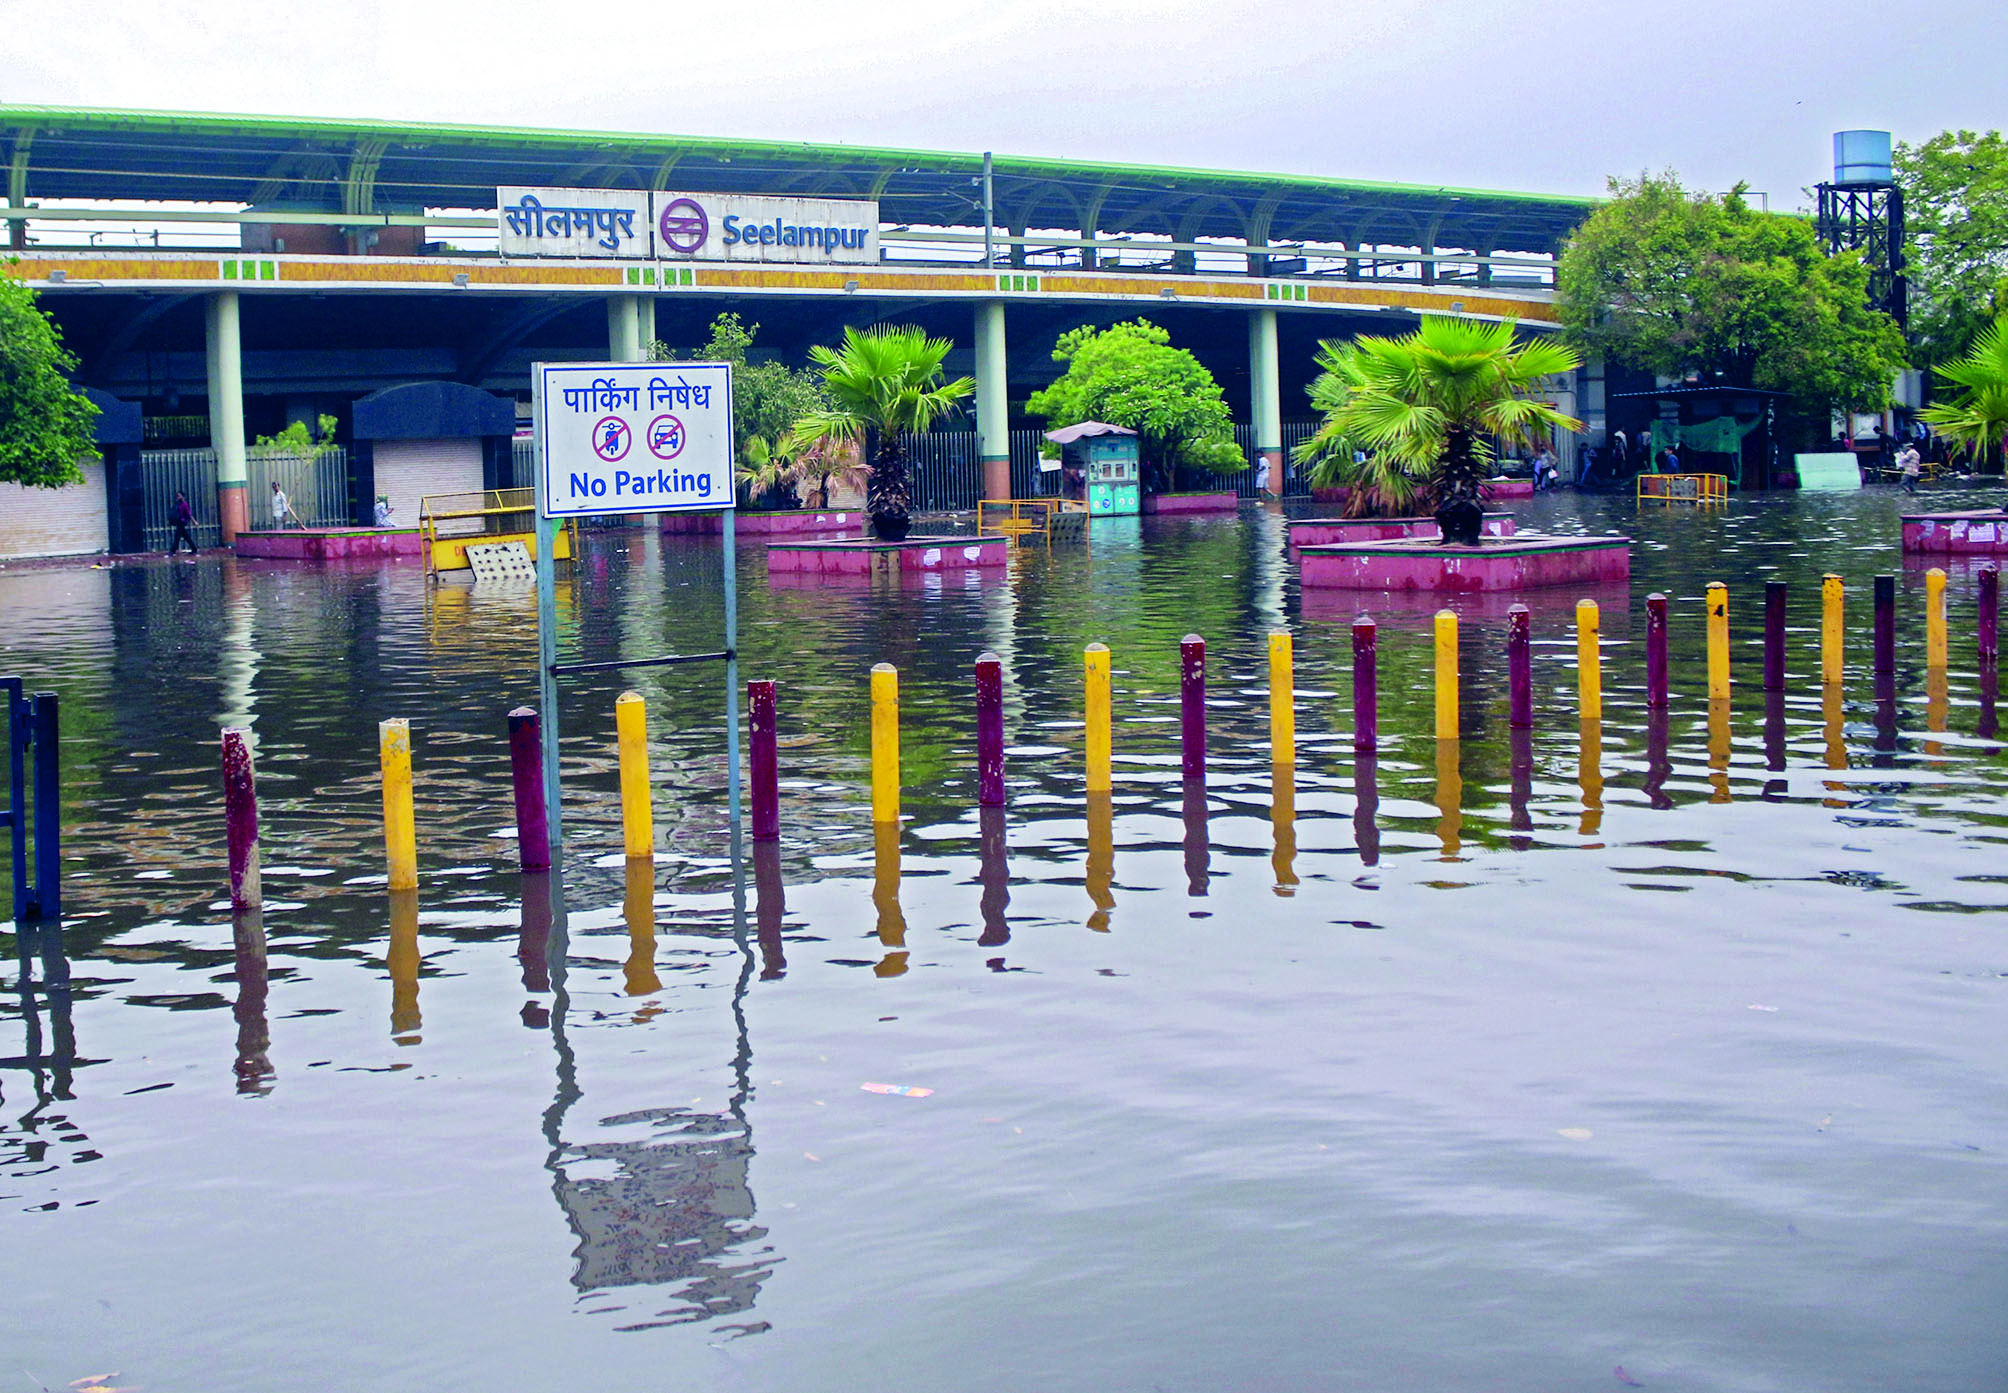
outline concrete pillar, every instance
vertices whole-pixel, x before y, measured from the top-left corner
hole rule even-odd
[[[607,313],[609,340],[608,360],[618,362],[634,362],[643,360],[643,347],[640,336],[640,297],[629,294],[610,296],[607,302]]]
[[[1283,490],[1283,462],[1279,366],[1276,311],[1272,307],[1253,310],[1249,326],[1251,409],[1257,459],[1250,462],[1258,470],[1263,460],[1269,464],[1268,493],[1280,497]]]
[[[638,296],[639,340],[639,358],[645,360],[649,357],[651,347],[658,337],[656,322],[657,298],[653,295]]]
[[[1005,308],[1001,301],[980,302],[976,310],[975,329],[976,393],[979,443],[984,499],[1007,499],[1013,496],[1010,466]]]
[[[212,293],[206,303],[207,394],[212,446],[217,453],[218,511],[223,545],[232,545],[238,533],[250,528],[251,504],[248,500],[238,292],[226,290]]]

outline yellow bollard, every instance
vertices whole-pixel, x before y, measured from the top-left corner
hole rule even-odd
[[[871,668],[870,683],[871,698],[872,814],[874,823],[897,822],[900,812],[900,766],[898,672],[892,664],[880,663]]]
[[[1584,599],[1579,601],[1576,609],[1580,716],[1584,720],[1601,720],[1600,609],[1594,600]]]
[[[1707,664],[1709,701],[1727,701],[1731,695],[1728,608],[1728,593],[1725,585],[1719,582],[1709,583],[1706,592],[1707,620]]]
[[[1269,689],[1272,765],[1294,765],[1295,748],[1294,740],[1293,642],[1290,633],[1280,631],[1269,634]]]
[[[1438,612],[1434,619],[1435,657],[1435,735],[1440,740],[1454,740],[1459,738],[1458,620],[1454,612],[1446,609]]]
[[[1822,588],[1821,671],[1823,685],[1837,686],[1843,681],[1843,657],[1844,583],[1841,576],[1830,573],[1823,577]]]
[[[617,699],[615,708],[620,786],[623,816],[625,851],[628,858],[653,858],[652,808],[646,735],[645,701],[639,693],[628,690]]]
[[[388,868],[388,888],[392,891],[416,890],[417,884],[410,736],[407,720],[399,718],[381,722],[379,727],[385,834]]]
[[[1092,643],[1085,649],[1086,791],[1107,793],[1111,790],[1111,729],[1110,696],[1111,686],[1110,651],[1103,643]]]
[[[1943,671],[1947,666],[1948,662],[1946,587],[1946,573],[1942,568],[1932,567],[1926,573],[1926,604],[1927,668]]]

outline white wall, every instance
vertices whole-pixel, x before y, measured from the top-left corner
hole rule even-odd
[[[483,488],[482,451],[479,439],[433,439],[378,441],[374,450],[376,494],[388,496],[393,509],[393,526],[409,528],[419,526],[421,499],[427,495],[480,493]],[[460,527],[461,531],[479,531],[478,520],[473,525]],[[455,529],[450,525],[441,531],[452,533]]]
[[[59,489],[32,488],[10,483],[0,483],[0,557],[30,557],[102,552],[108,548],[107,504],[102,460],[80,461],[84,482]]]

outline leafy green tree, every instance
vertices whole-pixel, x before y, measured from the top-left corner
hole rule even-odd
[[[2008,312],[1980,331],[1969,354],[1935,370],[1953,392],[1952,399],[1925,408],[1920,414],[1944,439],[1962,446],[1979,461],[1983,472],[1999,472],[2003,439],[2008,437]]]
[[[812,370],[792,368],[781,362],[749,362],[749,353],[760,325],[745,326],[737,314],[728,312],[714,319],[707,342],[697,350],[683,354],[660,340],[651,345],[652,360],[726,362],[733,366],[734,440],[735,457],[745,461],[753,451],[751,442],[757,438],[764,445],[763,465],[781,454],[781,444],[798,419],[831,404],[820,375]]]
[[[318,432],[311,432],[304,421],[293,421],[277,434],[256,437],[253,448],[290,454],[304,458],[314,458],[336,447],[334,437],[339,419],[334,415],[322,414],[317,417]]]
[[[1828,258],[1806,220],[1757,212],[1743,200],[1742,185],[1719,197],[1686,191],[1671,173],[1632,181],[1611,180],[1610,199],[1577,229],[1564,249],[1557,268],[1558,305],[1569,343],[1579,350],[1671,378],[1698,372],[1720,374],[1732,383],[1788,393],[1808,412],[1879,410],[1887,404],[1895,375],[1905,362],[1903,338],[1892,318],[1867,304],[1868,267],[1852,252]]]
[[[1060,378],[1028,399],[1027,411],[1046,418],[1056,428],[1094,419],[1137,431],[1147,487],[1158,492],[1176,486],[1183,470],[1206,470],[1220,475],[1244,470],[1248,462],[1233,437],[1233,422],[1217,381],[1189,351],[1172,347],[1168,330],[1140,318],[1101,329],[1084,325],[1060,335],[1052,357],[1069,366]]]
[[[1324,355],[1342,375],[1325,427],[1334,437],[1365,449],[1409,493],[1401,503],[1413,508],[1426,480],[1427,498],[1438,507],[1480,505],[1494,458],[1493,439],[1524,446],[1557,430],[1578,431],[1583,425],[1538,396],[1549,377],[1573,371],[1582,361],[1575,350],[1549,339],[1516,342],[1514,322],[1487,323],[1446,316],[1425,316],[1416,331],[1398,338],[1368,337],[1355,340],[1350,352]]]
[[[0,480],[50,489],[82,481],[78,460],[97,453],[93,425],[99,410],[71,386],[67,375],[76,371],[77,359],[63,345],[58,330],[37,304],[36,292],[6,274],[0,274]]]
[[[810,357],[820,370],[832,405],[804,414],[796,423],[786,446],[791,451],[807,451],[817,446],[862,447],[869,435],[873,441],[866,487],[866,507],[877,535],[886,540],[903,539],[909,527],[912,501],[903,432],[923,433],[976,390],[972,376],[944,382],[942,364],[952,346],[948,340],[930,337],[914,326],[877,326],[863,330],[846,326],[842,347],[813,346]]]
[[[1906,270],[1912,293],[1909,329],[1915,357],[1920,363],[1939,363],[1965,352],[2000,313],[2008,312],[2008,142],[2000,132],[1946,131],[1917,147],[1899,142],[1894,153],[1895,175],[1904,200],[1906,231]]]

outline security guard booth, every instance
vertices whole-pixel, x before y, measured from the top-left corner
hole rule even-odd
[[[1068,499],[1081,499],[1089,516],[1134,516],[1141,512],[1139,452],[1135,430],[1092,420],[1046,433],[1046,439],[1063,447],[1063,471]]]

